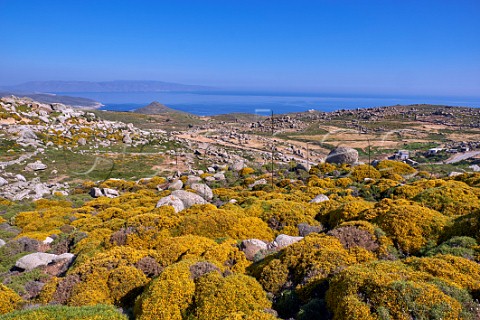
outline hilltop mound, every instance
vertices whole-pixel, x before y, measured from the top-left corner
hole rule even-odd
[[[144,114],[167,114],[178,113],[182,113],[186,114],[185,112],[176,110],[168,107],[156,101],[155,101],[144,107],[135,110],[134,112]]]

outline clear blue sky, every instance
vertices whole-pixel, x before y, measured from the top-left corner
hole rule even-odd
[[[0,84],[6,85],[35,80],[155,80],[229,87],[283,90],[358,93],[480,96],[480,0],[351,0],[286,1],[280,0],[159,1],[127,0],[0,0]]]

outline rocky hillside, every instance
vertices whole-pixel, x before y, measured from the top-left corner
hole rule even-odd
[[[400,161],[380,160],[370,164],[360,163],[358,150],[345,147],[336,148],[322,157],[327,161],[312,163],[276,160],[262,164],[256,161],[255,141],[266,136],[234,132],[232,138],[225,133],[215,131],[203,136],[194,131],[144,130],[125,122],[101,119],[92,112],[79,111],[62,105],[43,104],[24,99],[10,98],[0,100],[1,137],[0,190],[0,305],[0,319],[41,319],[55,316],[73,319],[205,319],[478,319],[480,315],[480,173],[459,173],[450,177],[437,177],[425,167],[414,168]],[[302,161],[305,149],[289,149]],[[228,139],[240,139],[236,149],[227,144]]]

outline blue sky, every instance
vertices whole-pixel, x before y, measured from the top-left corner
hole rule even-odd
[[[187,1],[57,0],[0,0],[0,85],[6,85],[35,80],[156,80],[244,89],[387,94],[480,96],[480,0],[367,0],[359,1],[326,0],[310,1],[256,0]]]

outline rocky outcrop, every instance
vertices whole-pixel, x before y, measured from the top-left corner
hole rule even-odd
[[[10,200],[19,201],[25,199],[37,200],[46,196],[59,192],[67,196],[69,187],[68,183],[49,183],[41,182],[39,178],[35,178],[29,181],[21,174],[14,175],[10,173],[4,175],[5,180],[9,183],[3,185],[0,191],[0,197],[2,197]]]
[[[358,162],[358,151],[352,148],[344,147],[339,147],[331,151],[325,160],[327,163],[344,164],[354,164]]]

